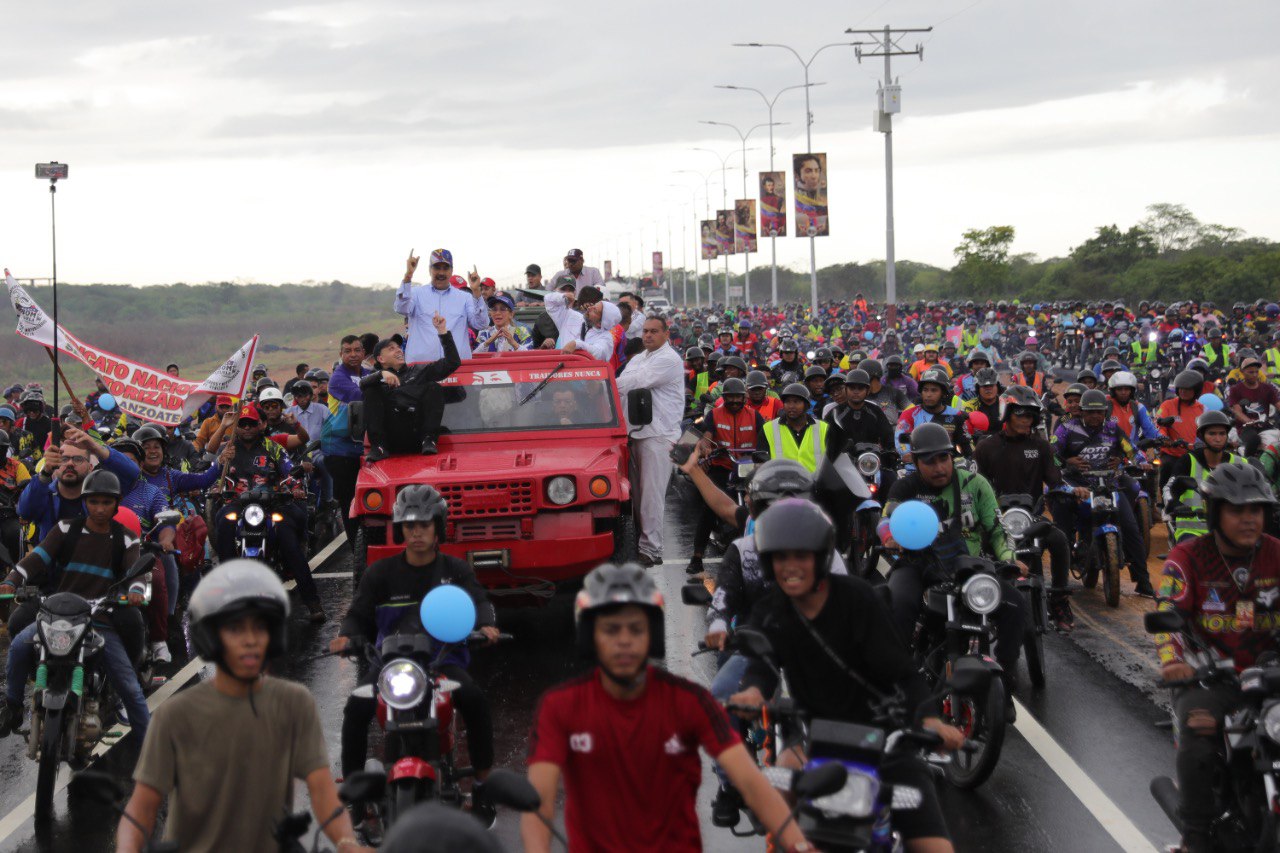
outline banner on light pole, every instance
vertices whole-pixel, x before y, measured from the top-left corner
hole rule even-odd
[[[752,199],[740,199],[735,201],[735,252],[740,253],[753,253],[757,251],[756,219],[756,201]]]
[[[718,245],[716,231],[716,224],[714,220],[700,220],[701,244],[701,260],[713,260],[717,258],[718,254]]]
[[[612,280],[612,260],[606,260],[603,262],[604,278],[607,281]]]
[[[760,190],[759,194],[760,208],[760,237],[785,237],[787,232],[786,201],[786,173],[781,171],[759,173]]]
[[[731,255],[735,253],[734,240],[734,222],[735,212],[731,209],[717,210],[716,226],[717,248],[719,255]]]
[[[795,191],[796,237],[829,236],[827,185],[827,163],[825,153],[804,153],[793,155],[793,171]]]
[[[662,286],[664,275],[663,253],[655,250],[652,254],[652,270],[654,282],[656,286]]]

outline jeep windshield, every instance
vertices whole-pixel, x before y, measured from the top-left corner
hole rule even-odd
[[[612,389],[605,367],[576,366],[561,369],[547,380],[553,368],[456,372],[442,382],[446,401],[440,433],[458,435],[490,432],[589,429],[617,427],[619,423]]]

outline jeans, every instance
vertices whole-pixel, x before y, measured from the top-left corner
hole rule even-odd
[[[8,561],[5,565],[11,565],[17,561],[20,549],[22,533],[20,520],[15,516],[11,516],[0,521],[0,543],[7,553]]]
[[[106,668],[107,676],[112,686],[123,702],[129,717],[129,724],[140,740],[144,736],[150,719],[149,710],[130,657],[119,634],[114,630],[95,625],[94,629],[105,639],[100,661]],[[25,688],[35,662],[33,640],[39,627],[33,622],[12,640],[6,665],[6,700],[12,707],[21,707],[24,703]]]
[[[720,703],[726,702],[739,688],[748,667],[749,659],[740,653],[732,653],[721,664],[710,686],[709,692]],[[745,739],[746,722],[735,716],[731,716],[730,721],[736,731]],[[713,768],[723,788],[728,786],[728,779],[718,763],[713,763]]]
[[[305,530],[305,510],[294,502],[275,508],[285,517],[282,522],[274,523],[268,536],[268,546],[273,545],[278,551],[282,565],[293,577],[303,601],[307,603],[318,602],[319,598],[307,561],[300,545],[301,537],[300,532]],[[236,535],[238,522],[226,517],[232,510],[231,505],[218,510],[216,530],[216,550],[220,560],[225,562],[237,557]]]
[[[334,498],[334,481],[327,468],[323,454],[317,451],[312,455],[313,469],[313,478],[318,490],[321,501],[328,501]]]
[[[165,583],[168,594],[168,613],[172,616],[175,612],[179,596],[180,580],[179,569],[175,557],[171,554],[165,554],[161,557],[164,568]],[[155,637],[156,641],[166,639],[163,637]]]

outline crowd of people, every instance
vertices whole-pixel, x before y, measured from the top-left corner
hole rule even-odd
[[[960,749],[967,735],[928,701],[913,644],[925,590],[967,557],[986,557],[1024,577],[1044,569],[1015,555],[1001,507],[1008,495],[1029,494],[1046,525],[1050,623],[1061,633],[1074,629],[1070,578],[1088,576],[1090,477],[1118,470],[1118,541],[1136,594],[1187,614],[1201,640],[1243,668],[1275,648],[1267,620],[1253,614],[1276,606],[1280,567],[1274,495],[1280,483],[1280,306],[1189,304],[938,302],[877,306],[860,295],[818,306],[715,306],[647,311],[643,291],[607,300],[605,279],[574,249],[549,282],[530,264],[525,288],[504,294],[490,278],[455,276],[449,250],[431,251],[428,284],[414,284],[419,258],[411,253],[391,309],[404,320],[391,334],[345,335],[329,370],[300,363],[283,388],[258,364],[244,398],[214,397],[191,424],[139,425],[101,387],[55,414],[38,385],[8,388],[0,419],[0,554],[8,570],[0,597],[24,588],[101,597],[149,541],[165,552],[146,601],[139,581],[102,631],[110,678],[141,748],[133,795],[118,834],[119,850],[142,850],[167,798],[167,835],[185,850],[272,849],[264,828],[289,805],[287,779],[305,779],[319,819],[339,803],[313,700],[302,689],[264,673],[286,650],[289,597],[274,571],[236,554],[236,496],[257,487],[286,492],[272,542],[312,623],[328,618],[306,560],[312,515],[337,508],[354,540],[350,507],[360,469],[400,454],[436,454],[446,400],[439,383],[477,354],[548,348],[609,364],[621,393],[649,390],[654,418],[630,435],[638,545],[634,563],[602,566],[589,575],[576,602],[577,648],[593,668],[545,694],[531,727],[528,775],[550,820],[563,785],[571,849],[698,849],[698,748],[715,758],[721,782],[712,821],[732,827],[745,807],[788,851],[815,849],[788,818],[789,804],[767,782],[742,736],[783,679],[807,717],[881,726],[879,691],[899,691],[921,709],[911,725],[936,736],[938,749]],[[474,599],[485,639],[497,639],[496,612],[468,563],[441,553],[450,507],[425,483],[401,489],[391,513],[401,553],[368,566],[331,650],[402,627],[430,588],[456,584]],[[704,642],[719,655],[709,691],[651,663],[664,655],[663,601],[653,577],[663,567],[667,500],[683,491],[693,504],[688,580],[714,590]],[[1191,684],[1175,702],[1184,733],[1177,753],[1187,851],[1211,850],[1213,744],[1236,697]],[[182,607],[195,651],[216,666],[216,676],[150,713],[134,670],[140,655],[170,661]],[[460,658],[447,664],[476,774],[471,811],[489,826],[495,817],[484,787],[494,761],[492,721],[484,694]],[[945,819],[923,758],[904,758],[884,767],[885,779],[920,789],[924,805],[893,820],[910,851],[951,850]],[[35,598],[11,611],[0,735],[19,729],[38,641]],[[1029,611],[1008,580],[993,619],[1005,696],[1012,697]],[[374,702],[353,696],[343,714],[341,765],[345,775],[363,766]],[[938,516],[929,559],[894,539],[894,512],[919,501]],[[1183,684],[1198,666],[1177,634],[1158,638],[1164,678]],[[337,849],[362,849],[373,833],[359,810],[325,826]],[[1169,546],[1159,578],[1148,577],[1150,527],[1165,524]],[[768,637],[777,659],[767,664],[734,641],[747,625]],[[549,850],[551,832],[537,814],[521,824],[526,850]],[[803,767],[808,747],[800,730],[777,752],[779,765]],[[364,434],[352,429],[351,403],[362,402]],[[544,308],[525,326],[515,315],[540,302]],[[1199,618],[1234,611],[1234,622]]]

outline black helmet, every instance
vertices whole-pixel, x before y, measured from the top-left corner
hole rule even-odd
[[[833,360],[832,351],[828,348],[822,347],[817,349],[814,356],[814,360],[817,361],[827,360],[828,361]]]
[[[748,373],[745,380],[745,385],[747,389],[758,388],[767,388],[769,383],[766,375],[762,371],[754,370]]]
[[[747,391],[747,387],[743,379],[732,377],[723,381],[720,386],[721,396],[732,394],[745,395]]]
[[[124,453],[132,454],[137,460],[141,461],[144,456],[141,443],[129,437],[123,437],[112,442],[110,446],[114,449]]]
[[[1175,376],[1173,384],[1176,390],[1186,389],[1199,390],[1203,387],[1205,380],[1201,374],[1192,370],[1183,370]]]
[[[835,547],[835,526],[825,512],[811,501],[798,498],[786,498],[775,503],[756,518],[753,535],[757,553],[765,578],[775,581],[773,561],[774,554],[789,551],[814,552],[814,587],[829,575]]]
[[[884,365],[887,370],[895,367],[901,370],[904,366],[904,358],[899,354],[893,354],[884,360]]]
[[[747,365],[744,359],[738,356],[727,356],[720,359],[718,364],[719,368],[723,370],[729,368],[737,368],[745,375],[748,369]]]
[[[685,360],[705,359],[706,354],[699,346],[692,346],[687,349],[685,353]]]
[[[779,347],[779,353],[798,352],[799,348],[794,339],[789,338],[782,341]]]
[[[1215,324],[1210,327],[1207,332],[1207,337],[1211,340],[1220,340],[1223,335],[1222,330]]]
[[[1214,468],[1199,486],[1206,503],[1206,515],[1210,529],[1216,529],[1222,503],[1229,503],[1237,506],[1255,504],[1272,507],[1277,503],[1275,495],[1264,474],[1260,469],[1250,464],[1232,463],[1223,463]]]
[[[810,379],[815,377],[824,378],[827,376],[827,371],[822,367],[815,365],[811,365],[805,370],[804,379],[806,382]]]
[[[1104,392],[1098,389],[1089,389],[1081,396],[1080,410],[1083,412],[1110,412],[1111,408],[1110,400]]]
[[[929,422],[916,427],[910,434],[911,453],[915,457],[927,456],[942,452],[951,453],[954,449],[951,434],[940,424]]]
[[[977,371],[974,375],[975,386],[979,387],[988,386],[999,386],[999,381],[998,374],[993,368],[987,367]]]
[[[1108,371],[1119,371],[1124,369],[1124,365],[1116,359],[1105,359],[1100,366],[1100,371],[1104,373]]]
[[[1076,382],[1078,383],[1072,383],[1063,391],[1062,396],[1064,397],[1072,395],[1081,396],[1088,390],[1083,384]]]
[[[1091,380],[1096,383],[1099,381],[1097,375],[1091,370],[1085,369],[1080,371],[1077,377],[1077,382],[1083,383],[1087,380]]]
[[[140,447],[150,440],[157,440],[161,441],[163,446],[167,447],[168,437],[163,430],[153,425],[148,424],[140,428],[133,433],[131,437],[133,441],[137,442]]]
[[[398,493],[392,511],[392,522],[396,532],[399,533],[399,525],[408,522],[430,521],[435,523],[438,538],[443,539],[448,512],[448,503],[433,486],[425,484],[412,484],[402,488]]]
[[[869,387],[871,383],[871,378],[867,371],[861,368],[852,370],[844,377],[844,385],[860,385]]]
[[[585,658],[595,660],[594,622],[599,613],[617,609],[624,605],[639,605],[647,611],[650,622],[650,642],[649,657],[661,658],[665,656],[663,616],[664,600],[654,581],[642,567],[634,563],[619,565],[604,563],[588,574],[575,600],[574,613],[578,651]]]
[[[1225,412],[1218,410],[1209,410],[1200,415],[1196,420],[1196,436],[1203,439],[1203,434],[1208,428],[1218,426],[1228,430],[1232,429],[1233,421]]]
[[[798,397],[803,399],[807,402],[812,401],[812,396],[809,390],[804,384],[798,382],[794,382],[785,386],[780,394],[780,398],[785,401],[786,397]]]
[[[884,367],[882,363],[875,359],[866,359],[858,363],[857,367],[866,372],[871,379],[879,379],[883,377],[884,373]]]
[[[502,853],[502,845],[482,824],[459,810],[428,801],[419,803],[398,815],[394,826],[389,830],[378,848],[381,853],[419,853],[426,851],[466,850],[470,853]]]
[[[1037,394],[1029,387],[1022,385],[1012,385],[1004,391],[1000,398],[999,404],[999,423],[1004,423],[1016,409],[1030,409],[1033,420],[1033,425],[1038,425],[1043,411],[1043,404]]]
[[[799,462],[789,459],[775,459],[762,464],[751,477],[748,489],[753,514],[758,517],[773,502],[786,497],[801,497],[812,498],[816,490],[813,475]]]
[[[192,643],[199,656],[222,666],[222,646],[219,629],[222,624],[250,613],[260,615],[267,620],[269,631],[269,641],[265,656],[268,660],[282,656],[286,652],[287,638],[285,626],[290,610],[288,594],[274,572],[258,561],[246,559],[236,559],[223,563],[202,578],[191,596],[188,608]]]
[[[985,351],[978,349],[974,349],[967,355],[966,364],[972,367],[973,363],[980,360],[986,362],[989,366],[991,362],[990,356]]]
[[[950,379],[945,369],[938,367],[934,367],[923,371],[921,374],[917,384],[922,388],[926,383],[930,383],[938,385],[943,389],[944,393],[949,390],[951,386]]]
[[[259,392],[266,388],[279,388],[278,384],[273,380],[268,377],[263,377],[255,382],[255,390]]]
[[[718,364],[724,354],[718,350],[712,350],[707,356],[708,366],[714,369],[718,369]]]
[[[110,471],[103,468],[96,468],[87,475],[82,483],[81,496],[86,497],[93,495],[103,495],[113,497],[119,500],[122,496],[121,484],[117,476]]]
[[[1038,363],[1038,357],[1036,354],[1029,351],[1024,351],[1018,355],[1018,363],[1021,364],[1027,361],[1030,361]]]

